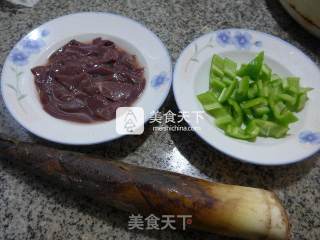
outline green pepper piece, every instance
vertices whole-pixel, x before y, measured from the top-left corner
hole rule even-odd
[[[254,110],[255,114],[259,117],[261,117],[266,114],[269,114],[271,111],[269,107],[267,106],[258,106],[254,108]]]
[[[209,90],[209,91],[202,93],[198,95],[197,96],[198,99],[202,105],[212,104],[213,103],[217,102],[217,99],[215,95],[212,91]]]
[[[280,79],[278,80],[276,80],[270,81],[268,85],[272,88],[281,89],[282,91],[282,80]]]
[[[244,109],[246,109],[254,107],[260,105],[267,105],[268,103],[268,102],[265,98],[261,97],[257,98],[243,102],[241,103],[241,107]]]
[[[210,104],[204,105],[203,106],[204,110],[210,115],[216,118],[227,115],[229,115],[228,111],[218,102]]]
[[[213,76],[214,77],[210,78],[210,87],[216,92],[220,93],[227,85],[224,82],[223,83],[219,77]]]
[[[248,97],[249,99],[253,99],[253,98],[257,97],[258,93],[258,88],[256,84],[254,84],[250,86],[248,90]]]
[[[233,118],[229,115],[225,115],[223,116],[222,116],[215,118],[215,123],[219,128],[224,129],[225,129],[227,125],[233,122]]]
[[[308,97],[306,93],[301,93],[303,94],[299,94],[298,98],[295,108],[296,113],[297,112],[299,112],[304,108],[306,101],[307,103]]]
[[[300,88],[300,78],[294,77],[288,77],[287,80],[289,88],[289,90],[293,92],[298,93]]]
[[[277,118],[277,122],[283,125],[287,126],[291,123],[298,121],[298,118],[291,112],[287,110],[283,113]]]
[[[266,121],[269,120],[269,115],[267,114],[263,114],[261,118],[261,119]]]
[[[243,98],[247,97],[249,88],[249,82],[250,80],[248,76],[243,77],[239,82],[239,85],[237,91],[238,94]]]
[[[204,110],[211,115],[214,116],[214,113],[218,110],[222,109],[223,107],[219,102],[216,102],[212,103],[203,105]]]
[[[224,60],[224,70],[228,69],[233,72],[236,72],[237,67],[237,63],[230,59],[226,57]]]
[[[247,70],[247,64],[241,64],[241,65],[238,71],[237,70],[237,75],[241,77],[246,76]]]
[[[299,93],[300,87],[300,79],[296,77],[288,77],[288,78],[283,80],[283,89],[287,90],[287,91],[295,93]]]
[[[257,81],[258,95],[261,97],[268,97],[269,93],[269,90],[267,85],[263,83],[264,82],[260,79],[258,80]]]
[[[268,86],[266,85],[264,85],[263,92],[264,96],[267,97],[269,96],[270,92],[270,90]],[[272,93],[272,90],[271,91]]]
[[[224,60],[218,55],[213,55],[211,62],[210,73],[210,82],[213,80],[211,80],[214,76],[223,77]]]
[[[271,82],[266,86],[264,86],[268,88],[268,97],[273,96],[271,97],[276,97],[283,92],[282,89],[282,81],[278,82]]]
[[[270,67],[265,64],[264,64],[261,69],[260,75],[259,78],[266,82],[271,80],[272,71]]]
[[[245,128],[246,133],[248,133],[252,135],[253,136],[257,137],[259,135],[260,129],[254,122],[255,121],[250,121],[247,125],[246,130]]]
[[[285,136],[289,130],[288,127],[269,121],[267,121],[259,119],[253,119],[255,120],[251,120],[258,126],[260,130],[259,135],[265,137],[269,137],[280,138]]]
[[[313,90],[313,88],[307,87],[301,87],[299,91],[299,93],[303,94],[303,93],[307,94],[305,93],[309,93],[308,92]]]
[[[242,109],[244,113],[246,118],[248,119],[246,120],[252,120],[256,118],[254,116],[251,109],[249,108],[247,109]]]
[[[237,82],[235,81],[233,81],[228,87],[224,88],[220,95],[218,99],[219,102],[222,103],[226,101],[228,99],[229,99],[233,92],[236,86]]]
[[[257,80],[261,71],[262,65],[263,67],[264,57],[264,52],[260,52],[258,55],[245,66],[240,68],[239,72],[238,70],[238,75],[242,77],[245,76],[249,76],[251,79],[256,80]]]
[[[293,113],[288,110],[282,102],[275,102],[274,99],[269,99],[269,105],[277,122],[282,125],[287,126],[291,123],[296,122],[298,119]]]
[[[296,104],[297,100],[297,96],[291,96],[287,94],[283,93],[281,95],[280,93],[278,97],[285,102],[287,102],[290,106],[294,106]]]
[[[269,105],[275,118],[279,118],[282,111],[285,110],[286,106],[284,104],[284,108],[280,107],[282,106],[278,104],[277,105],[275,100],[274,97],[269,97]]]
[[[253,130],[252,134],[250,131],[246,131],[242,129],[238,126],[237,126],[230,124],[226,126],[225,133],[225,134],[234,138],[240,139],[243,140],[251,141],[255,141],[257,135],[253,134],[255,133]]]
[[[232,99],[228,99],[228,102],[232,108],[233,116],[235,118],[235,122],[237,126],[241,126],[243,121],[243,114],[240,106],[237,102]]]
[[[260,97],[264,97],[265,96],[264,93],[264,86],[262,80],[258,80],[257,82],[258,92],[258,96]]]
[[[271,77],[271,82],[279,81],[282,82],[282,80],[280,76],[276,74],[272,74]]]
[[[227,77],[231,79],[235,79],[236,77],[236,73],[229,70],[230,69],[226,69],[225,68],[224,73]]]
[[[277,101],[275,105],[277,112],[282,113],[286,111],[287,107],[283,102],[284,101],[278,100],[280,101]]]
[[[218,55],[214,54],[212,58],[211,64],[211,68],[213,64],[214,65],[223,70],[224,68],[224,59],[222,58]]]
[[[234,80],[233,80],[228,77],[224,76],[222,79],[222,81],[226,86],[230,86],[228,85],[232,84],[232,82],[236,81]]]
[[[224,74],[228,77],[233,80],[234,79],[236,78],[236,74],[237,64],[233,61],[227,58],[225,58],[224,61]]]
[[[227,109],[219,103],[217,99],[212,91],[208,91],[204,93],[197,95],[198,99],[203,106],[204,110],[210,115],[216,118],[224,117],[225,116],[229,116],[231,117]]]
[[[282,81],[282,87],[284,90],[288,90],[289,87],[288,84],[287,78],[284,78]]]
[[[239,96],[237,94],[236,88],[232,93],[230,97],[230,99],[237,100],[238,102],[238,98]]]
[[[212,65],[211,68],[210,76],[216,76],[222,78],[224,75],[223,71],[215,65]]]

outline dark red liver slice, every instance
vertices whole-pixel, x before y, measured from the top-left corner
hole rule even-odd
[[[73,40],[59,49],[50,56],[48,64],[44,66],[37,66],[31,70],[35,78],[35,82],[41,102],[45,111],[57,118],[72,121],[88,123],[98,121],[107,121],[115,118],[116,110],[118,107],[129,106],[136,100],[144,89],[145,85],[144,70],[139,65],[136,58],[118,47],[111,41],[98,38],[89,43],[83,43]]]

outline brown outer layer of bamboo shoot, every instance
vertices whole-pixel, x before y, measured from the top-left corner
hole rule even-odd
[[[282,240],[289,239],[289,229],[287,215],[274,193],[260,189],[215,183],[171,172],[135,166],[124,163],[95,158],[79,153],[64,151],[39,145],[33,145],[26,143],[19,143],[9,140],[0,137],[0,157],[16,164],[20,164],[29,169],[35,174],[52,180],[64,186],[78,191],[103,203],[129,212],[147,215],[151,213],[158,215],[168,214],[177,215],[192,215],[192,228],[224,235],[250,239],[259,239]]]

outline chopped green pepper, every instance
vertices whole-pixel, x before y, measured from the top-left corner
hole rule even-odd
[[[251,99],[252,99],[258,96],[258,88],[256,84],[255,83],[251,85],[248,90],[248,98]]]
[[[219,102],[222,103],[228,100],[232,94],[234,89],[235,89],[237,82],[235,81],[233,81],[229,86],[224,88],[221,93],[218,99]]]
[[[237,92],[240,97],[243,98],[247,97],[249,88],[249,82],[250,80],[248,76],[243,77],[239,82],[238,92],[237,90]]]
[[[216,55],[213,55],[212,61],[211,63],[211,67],[214,65],[221,69],[225,68],[224,67],[224,62],[223,58],[222,58],[218,55],[214,54]]]
[[[304,107],[306,102],[307,102],[308,98],[306,93],[303,93],[299,95],[298,98],[295,109],[296,112],[300,112]]]
[[[257,84],[258,92],[259,97],[265,97],[264,90],[264,86],[262,80],[257,80]]]
[[[198,95],[198,99],[207,113],[215,118],[215,124],[224,131],[226,135],[236,138],[249,141],[254,141],[257,136],[279,138],[285,136],[289,130],[288,126],[292,123],[297,121],[298,119],[293,112],[298,112],[303,109],[308,99],[308,92],[313,89],[300,86],[300,79],[296,77],[289,77],[285,79],[281,79],[277,74],[273,74],[271,68],[264,63],[264,53],[262,52],[247,64],[242,64],[239,70],[237,70],[237,64],[228,58],[223,58],[215,54],[212,59],[209,78],[209,91]]]
[[[235,81],[226,76],[225,75],[222,79],[222,82],[225,83],[226,87],[227,86],[233,83]]]
[[[254,107],[260,105],[267,105],[268,101],[264,98],[262,97],[258,97],[260,98],[257,98],[243,102],[241,103],[241,107],[245,109]]]
[[[264,81],[270,81],[271,79],[272,70],[271,70],[265,63],[262,67],[260,74],[259,78],[260,76],[260,80],[261,79]]]
[[[255,130],[251,132],[250,131],[246,131],[242,129],[238,126],[237,126],[230,124],[226,127],[225,131],[226,135],[239,139],[250,141],[255,141],[257,135],[255,135]]]
[[[225,107],[220,104],[215,96],[213,92],[209,91],[201,94],[200,94],[197,96],[199,100],[203,106],[204,110],[210,115],[214,117],[219,117],[227,115],[230,115]]]
[[[206,92],[205,92],[201,94],[197,95],[197,97],[201,104],[204,105],[210,104],[216,102],[217,102],[217,98],[216,97],[212,91],[208,91]]]
[[[240,106],[236,101],[232,99],[228,99],[228,102],[232,108],[233,116],[235,119],[235,121],[236,125],[241,126],[241,125],[243,121],[243,114]]]
[[[297,117],[285,107],[282,102],[278,102],[276,103],[273,99],[269,99],[269,104],[275,118],[277,122],[283,125],[287,126],[291,123],[295,122],[298,120]]]
[[[279,98],[284,101],[288,103],[290,106],[294,106],[295,105],[297,100],[297,96],[291,96],[287,94],[283,93],[281,93],[280,95],[279,93]]]
[[[229,115],[226,115],[222,116],[215,118],[215,124],[220,128],[225,129],[229,124],[233,122],[233,118]]]
[[[267,121],[259,119],[255,119],[251,121],[259,127],[259,135],[265,137],[269,137],[280,138],[286,135],[289,129],[286,127],[270,121]]]
[[[214,77],[210,78],[210,85],[212,89],[216,92],[220,92],[227,86],[223,81],[222,82],[220,78],[213,76]]]
[[[257,106],[259,107],[255,107],[254,110],[255,114],[259,117],[261,117],[266,114],[269,114],[271,111],[269,107],[267,106]]]
[[[246,120],[252,120],[256,118],[254,116],[251,109],[249,108],[247,109],[242,109],[244,113],[246,118],[248,119]]]
[[[287,78],[288,90],[295,93],[299,93],[299,89],[300,89],[299,83],[300,79],[296,77],[289,77]]]
[[[224,73],[227,77],[231,79],[235,79],[236,77],[237,64],[233,61],[227,58],[225,58],[224,61]]]
[[[212,65],[211,69],[212,73],[211,77],[212,76],[214,76],[223,77],[224,75],[223,71],[215,65]]]
[[[264,52],[260,52],[258,55],[245,66],[241,68],[240,69],[238,73],[239,76],[248,76],[252,79],[256,81],[259,75],[260,74],[264,59]]]
[[[291,123],[298,121],[298,118],[291,112],[287,110],[281,114],[277,119],[277,122],[283,125],[287,126]]]

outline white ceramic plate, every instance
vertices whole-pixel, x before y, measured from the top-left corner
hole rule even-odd
[[[187,46],[180,56],[176,64],[174,72],[173,88],[176,101],[181,111],[202,111],[202,105],[197,101],[196,95],[208,90],[210,62],[213,54],[218,54],[224,57],[228,57],[239,63],[247,62],[255,56],[259,51],[265,51],[265,62],[272,68],[274,72],[284,77],[289,76],[300,76],[302,85],[314,88],[309,94],[310,99],[306,105],[305,109],[298,114],[299,121],[291,125],[288,137],[280,139],[266,138],[259,138],[253,143],[235,139],[224,135],[223,131],[217,128],[213,122],[213,118],[206,113],[203,120],[189,119],[190,126],[197,129],[196,133],[210,145],[227,154],[233,157],[247,162],[264,165],[276,165],[292,163],[303,159],[317,152],[320,148],[320,72],[317,66],[301,51],[290,44],[276,37],[264,33],[242,29],[227,29],[207,34],[197,39]]]
[[[87,12],[69,15],[57,18],[42,25],[29,33],[18,42],[8,56],[3,67],[1,82],[2,95],[6,105],[10,112],[17,121],[28,130],[38,136],[55,142],[67,144],[93,144],[108,141],[120,137],[116,130],[115,120],[90,124],[75,123],[54,118],[45,112],[42,108],[30,69],[36,66],[45,64],[50,54],[71,40],[89,41],[97,37],[114,41],[120,47],[137,56],[138,60],[145,69],[146,86],[142,94],[133,106],[143,107],[145,114],[145,122],[156,111],[158,110],[166,98],[170,88],[172,71],[170,58],[167,49],[156,35],[140,24],[128,18],[108,13],[91,13]]]

